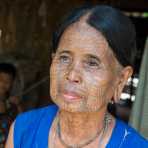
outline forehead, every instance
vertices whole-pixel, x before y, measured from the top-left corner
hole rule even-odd
[[[101,32],[98,31],[94,28],[89,25],[85,22],[84,21],[80,21],[71,25],[66,29],[61,37],[60,41],[59,42],[58,51],[63,50],[72,50],[76,52],[84,53],[93,54],[97,56],[102,57],[113,54],[112,53],[112,52],[108,44],[108,43],[104,37]]]

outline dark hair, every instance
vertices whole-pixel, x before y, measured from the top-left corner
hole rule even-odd
[[[16,75],[16,69],[14,65],[10,63],[0,63],[0,73],[3,73],[1,72],[6,73],[12,76],[13,79],[15,79]]]
[[[73,10],[65,19],[61,24],[56,32],[53,34],[52,47],[55,53],[58,46],[60,38],[67,27],[68,27],[72,24],[79,21],[81,17],[87,14],[89,14],[87,19],[86,22],[87,23],[103,34],[116,57],[120,64],[124,66],[131,65],[132,65],[133,67],[136,50],[136,37],[135,28],[130,19],[126,16],[120,11],[110,6],[102,5],[100,5],[96,6],[84,6]]]
[[[118,101],[119,102],[115,104],[121,106],[119,107],[124,107],[131,108],[133,103],[132,103],[131,99],[124,99],[126,100],[121,99]]]

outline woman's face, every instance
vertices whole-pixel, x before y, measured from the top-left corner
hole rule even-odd
[[[3,98],[4,99],[9,91],[10,91],[11,85],[12,87],[13,80],[11,75],[4,72],[0,72],[0,98]]]
[[[61,109],[74,112],[82,112],[97,111],[102,108],[106,108],[107,104],[113,96],[114,90],[116,86],[117,71],[117,67],[118,63],[109,46],[106,40],[102,35],[102,34],[84,22],[80,21],[68,27],[61,37],[56,54],[52,62],[50,73],[51,82],[50,87],[50,93],[53,100],[59,107]]]

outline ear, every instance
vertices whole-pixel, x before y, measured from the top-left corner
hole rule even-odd
[[[113,95],[114,102],[118,102],[118,101],[120,98],[122,91],[128,80],[128,78],[129,78],[132,76],[133,72],[133,68],[131,66],[127,66],[123,68],[119,73],[119,75],[117,79],[116,87],[114,93],[114,97]]]

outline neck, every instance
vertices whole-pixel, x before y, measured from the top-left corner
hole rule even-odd
[[[60,121],[61,131],[63,139],[66,139],[66,141],[70,141],[68,143],[74,142],[72,143],[78,143],[84,139],[89,139],[91,135],[89,134],[92,133],[92,137],[98,133],[99,132],[101,132],[104,127],[104,119],[106,111],[106,107],[105,109],[100,110],[97,112],[93,112],[75,113],[69,112],[62,110],[59,113],[59,117]]]

